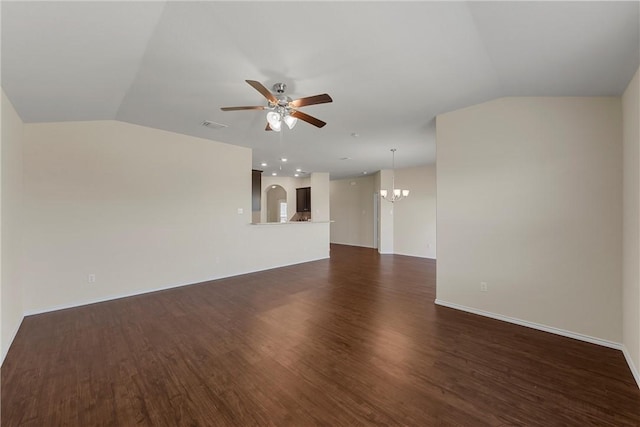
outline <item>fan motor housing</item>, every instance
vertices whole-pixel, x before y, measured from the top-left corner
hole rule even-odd
[[[286,84],[284,83],[275,83],[272,88],[273,88],[273,91],[279,94],[283,94],[285,92],[286,88]]]

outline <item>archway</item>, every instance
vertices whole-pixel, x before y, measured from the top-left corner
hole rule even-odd
[[[267,192],[267,201],[266,205],[267,211],[267,222],[288,222],[287,213],[287,192],[281,185],[271,185]]]

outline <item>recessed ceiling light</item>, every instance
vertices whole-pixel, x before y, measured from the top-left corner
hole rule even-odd
[[[261,163],[262,168],[263,167],[266,167],[268,165],[266,164],[268,163],[265,162]]]
[[[270,188],[275,189],[276,187],[276,185],[272,185],[272,187]]]
[[[350,134],[352,135],[351,136],[355,138],[359,137],[360,135],[358,133],[354,132]]]
[[[294,177],[299,177],[299,175],[300,174],[296,173],[295,172]]]
[[[365,175],[369,173],[366,171],[361,172]]]
[[[277,176],[277,174],[278,173],[274,172],[273,171],[272,176]]]
[[[351,160],[351,158],[349,157],[344,157],[340,158],[340,160]]]
[[[281,158],[282,163],[283,162],[287,162],[288,159],[286,158]]]
[[[296,171],[297,172],[302,172],[302,169],[301,168],[297,168]]]

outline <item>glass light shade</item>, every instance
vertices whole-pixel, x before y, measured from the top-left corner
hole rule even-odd
[[[293,117],[289,115],[286,115],[284,118],[284,122],[285,122],[289,129],[293,129],[297,122],[297,118]]]
[[[401,190],[399,189],[393,189],[394,196],[397,198],[398,196],[399,198],[401,194]]]
[[[402,190],[402,193],[403,197],[407,197],[409,194],[409,190]]]
[[[387,194],[387,190],[380,190],[380,193],[381,197],[386,198],[388,193]]]
[[[270,111],[267,115],[267,122],[268,122],[271,129],[275,131],[280,131],[281,127],[281,120],[280,122],[281,117],[280,114],[274,111]]]

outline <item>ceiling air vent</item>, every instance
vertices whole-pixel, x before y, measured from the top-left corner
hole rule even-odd
[[[207,127],[213,129],[223,129],[228,127],[228,125],[223,124],[208,120],[206,120],[201,123],[202,126]]]

